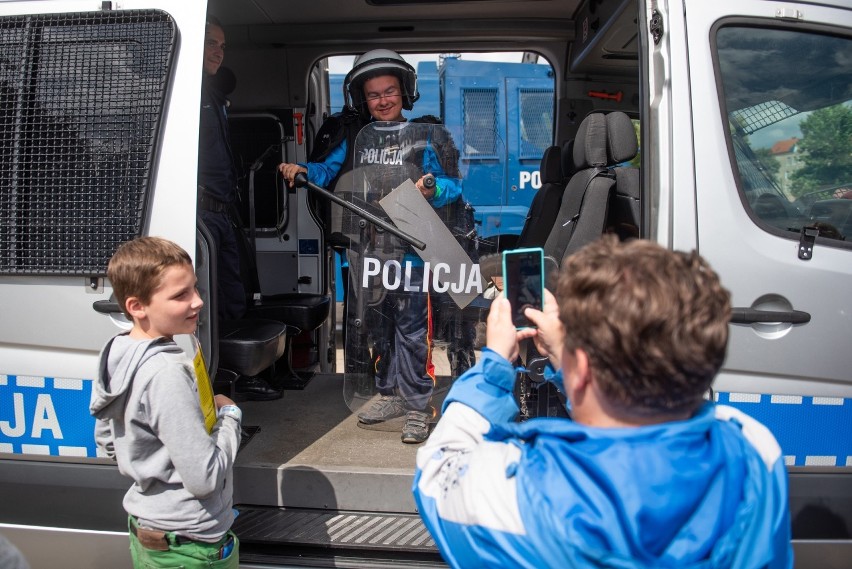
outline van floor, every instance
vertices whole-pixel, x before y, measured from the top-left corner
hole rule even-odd
[[[357,416],[344,403],[343,374],[318,374],[311,379],[303,390],[285,390],[281,399],[267,402],[241,401],[244,426],[261,428],[238,453],[235,465],[234,502],[239,512],[234,528],[241,540],[241,559],[261,563],[273,560],[280,562],[283,556],[298,558],[299,566],[324,566],[445,567],[433,540],[420,519],[411,494],[416,452],[421,445],[407,445],[400,441],[402,419],[380,429],[366,429],[358,426]],[[315,558],[317,565],[305,563]]]
[[[248,426],[259,426],[260,430],[240,453],[237,459],[237,467],[253,466],[262,468],[305,467],[319,469],[349,469],[355,471],[370,471],[375,473],[405,471],[413,473],[417,445],[403,444],[400,439],[402,420],[395,420],[378,429],[366,429],[358,426],[356,414],[347,407],[344,398],[342,374],[316,374],[303,390],[285,390],[282,399],[267,402],[247,401],[239,402],[244,414],[243,423]]]

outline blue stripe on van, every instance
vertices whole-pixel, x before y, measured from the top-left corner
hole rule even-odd
[[[96,457],[96,446],[93,438],[94,420],[88,412],[92,380],[8,375],[0,375],[0,453],[28,454],[58,456]],[[715,396],[716,402],[740,409],[765,425],[774,433],[780,444],[788,466],[852,466],[852,399],[719,392]]]
[[[732,406],[746,413],[764,424],[772,431],[779,443],[788,466],[852,466],[852,399],[844,398],[732,393],[716,393],[716,399],[718,403]]]
[[[79,457],[96,457],[96,447],[93,436],[95,421],[88,411],[92,384],[91,380],[30,376],[0,375],[0,452],[22,454]]]

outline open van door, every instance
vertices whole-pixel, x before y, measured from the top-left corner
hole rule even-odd
[[[835,528],[852,527],[852,502],[847,491],[852,449],[849,427],[852,416],[852,355],[848,343],[852,322],[848,290],[852,277],[852,168],[849,158],[852,147],[852,12],[849,8],[739,0],[654,3],[646,11],[650,120],[643,123],[643,146],[654,150],[647,155],[646,186],[654,192],[645,203],[652,238],[679,250],[699,249],[732,293],[733,311],[727,360],[713,387],[717,401],[739,407],[768,426],[779,439],[791,476],[791,509],[794,539],[806,537],[819,520]],[[822,548],[817,566],[830,566],[831,551]],[[812,537],[850,539],[849,531],[837,533]],[[797,547],[798,562],[808,554]]]

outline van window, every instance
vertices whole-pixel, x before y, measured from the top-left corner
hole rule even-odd
[[[722,85],[731,147],[742,200],[758,224],[771,232],[799,233],[803,227],[814,227],[828,243],[838,244],[852,240],[852,56],[852,42],[847,38],[821,34],[797,29],[768,29],[749,26],[724,26],[716,34],[717,68]]]
[[[103,275],[110,257],[118,244],[141,234],[147,193],[175,37],[174,22],[163,12],[106,13],[81,15],[41,15],[0,18],[0,222],[0,274]]]
[[[498,89],[475,89],[464,89],[462,94],[464,135],[463,140],[464,156],[469,157],[491,158],[496,157],[497,109]]]
[[[554,122],[553,109],[554,94],[552,89],[536,89],[522,88],[518,92],[520,113],[520,143],[521,159],[540,159],[546,149],[553,144],[553,126]]]

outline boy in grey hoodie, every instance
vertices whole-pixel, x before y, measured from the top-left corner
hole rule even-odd
[[[132,329],[111,339],[102,351],[98,379],[93,386],[90,411],[96,419],[95,435],[99,449],[117,462],[120,473],[134,480],[122,503],[129,516],[130,546],[134,567],[209,567],[210,561],[223,559],[215,566],[238,568],[238,541],[230,529],[234,516],[232,508],[232,471],[240,440],[241,411],[230,398],[216,394],[214,401],[217,412],[206,425],[199,397],[199,389],[192,363],[173,340],[173,335],[194,333],[202,303],[196,288],[196,279],[189,255],[175,243],[155,237],[143,237],[122,244],[110,261],[107,272],[116,299],[133,323]]]

